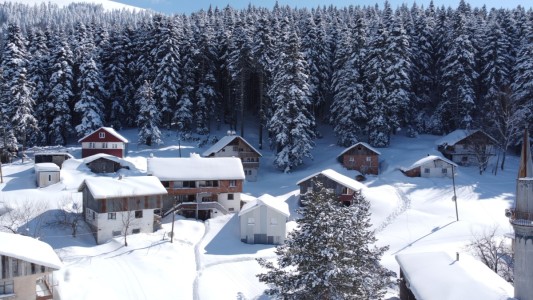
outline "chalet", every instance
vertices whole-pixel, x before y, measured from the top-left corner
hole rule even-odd
[[[142,232],[153,232],[155,228],[159,228],[160,222],[159,212],[162,207],[163,196],[168,193],[156,177],[149,176],[115,177],[96,177],[86,178],[77,190],[82,193],[84,218],[93,231],[97,243],[101,244],[114,237],[123,235],[127,226],[128,234],[134,234]]]
[[[309,176],[297,182],[300,188],[300,200],[305,200],[307,192],[308,193],[317,191],[315,181],[321,182],[324,188],[333,190],[340,200],[346,205],[351,205],[354,192],[361,190],[366,186],[361,183],[330,169],[327,169]]]
[[[235,135],[230,135],[222,138],[203,153],[202,156],[207,157],[237,157],[241,159],[245,175],[247,181],[257,181],[257,177],[259,166],[259,160],[262,155],[250,144],[242,137]]]
[[[116,172],[122,168],[126,169],[130,169],[130,163],[122,159],[112,155],[101,153],[97,154],[94,154],[83,159],[83,163],[88,166],[89,169],[94,173],[112,173]]]
[[[241,209],[239,213],[240,225],[240,236],[242,242],[250,244],[283,244],[286,236],[286,223],[290,214],[287,203],[266,194],[245,204]]]
[[[116,156],[121,158],[126,155],[126,151],[128,140],[118,133],[112,128],[107,127],[100,127],[100,128],[87,135],[79,140],[78,142],[81,143],[82,153],[82,158],[84,158],[99,153],[103,153]]]
[[[35,164],[34,168],[36,176],[36,182],[38,187],[42,188],[59,182],[60,180],[60,168],[54,163],[48,162],[50,163],[39,163]]]
[[[147,158],[147,173],[158,178],[168,191],[168,195],[165,199],[163,209],[167,213],[175,210],[187,217],[193,217],[206,220],[212,216],[230,213],[238,212],[240,208],[240,195],[243,189],[243,182],[245,178],[242,164],[239,158],[229,157],[203,158],[193,152],[190,157],[180,158]]]
[[[0,299],[33,299],[42,300],[54,298],[53,291],[53,271],[59,270],[62,266],[62,263],[57,255],[50,245],[36,239],[26,236],[10,233],[0,232]]]
[[[75,158],[70,154],[65,152],[39,152],[34,154],[34,162],[35,164],[42,163],[54,163],[60,168],[62,167],[62,163],[66,160]]]
[[[399,265],[400,271],[399,285],[400,289],[400,300],[453,300],[476,299],[490,300],[513,299],[513,286],[481,262],[466,254],[457,255],[453,257],[443,252],[427,252],[425,253],[413,253],[399,254],[395,257]]]
[[[442,157],[434,155],[429,155],[415,162],[410,166],[406,168],[402,168],[401,170],[406,176],[411,177],[452,177],[452,173],[457,166],[454,162]]]
[[[355,170],[359,171],[363,175],[369,174],[376,175],[379,173],[379,156],[381,153],[372,147],[368,144],[363,142],[359,142],[341,152],[337,158],[346,169],[351,170]]]
[[[486,133],[480,130],[456,130],[451,133],[436,141],[437,149],[448,159],[460,165],[468,166],[469,165],[487,164],[489,158],[495,155],[495,151],[497,146],[497,141]]]

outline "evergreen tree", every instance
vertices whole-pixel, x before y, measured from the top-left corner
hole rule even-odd
[[[138,141],[139,144],[145,144],[149,146],[162,144],[161,133],[159,129],[159,125],[161,114],[156,105],[153,91],[151,85],[145,81],[143,85],[139,89],[136,98],[136,103],[138,107],[139,114],[137,118],[137,124],[139,128]]]
[[[394,273],[380,265],[380,258],[388,248],[372,246],[376,241],[370,220],[370,203],[359,190],[354,193],[352,206],[344,206],[334,193],[316,182],[317,191],[309,194],[304,205],[299,211],[302,216],[297,222],[297,229],[289,233],[284,245],[276,247],[277,265],[262,259],[258,259],[259,264],[268,271],[257,275],[260,281],[270,285],[266,293],[282,299],[380,299],[384,296],[386,287],[391,284]]]
[[[271,135],[272,143],[276,150],[276,157],[273,163],[285,172],[289,172],[295,167],[302,164],[304,157],[312,157],[310,152],[314,145],[313,138],[314,118],[308,109],[310,105],[306,63],[300,50],[299,39],[295,32],[285,27],[285,34],[277,61],[276,60],[273,76],[273,83],[269,91],[273,104],[273,114],[268,124],[268,129]]]
[[[182,49],[181,80],[182,81],[176,108],[173,119],[175,124],[177,125],[177,129],[184,134],[191,133],[194,127],[194,108],[193,104],[194,98],[195,76],[196,70],[195,54],[198,51],[195,44],[192,39],[193,39],[189,21],[185,20],[183,27],[183,38],[180,47]]]

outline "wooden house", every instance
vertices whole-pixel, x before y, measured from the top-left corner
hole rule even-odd
[[[134,176],[117,178],[105,177],[90,177],[85,179],[78,189],[82,194],[82,198],[84,218],[91,228],[98,244],[103,243],[112,238],[124,235],[126,222],[129,228],[127,234],[134,234],[144,232],[152,232],[160,226],[160,210],[162,206],[163,196],[167,194],[166,190],[158,179],[152,176]]]
[[[369,174],[376,175],[379,173],[379,158],[380,152],[366,143],[362,142],[359,142],[341,152],[337,158],[346,169],[351,170],[356,170],[365,175]]]
[[[361,190],[366,186],[361,183],[330,169],[327,169],[309,176],[297,182],[300,188],[300,200],[306,200],[306,193],[315,192],[317,191],[316,181],[322,183],[323,187],[332,190],[339,197],[339,201],[341,201],[346,205],[351,205],[354,192]]]
[[[245,204],[241,209],[239,213],[240,227],[240,236],[242,242],[250,244],[283,244],[286,236],[286,223],[290,215],[288,206],[286,202],[275,198],[266,194]]]
[[[88,166],[89,169],[94,173],[114,173],[123,168],[126,169],[130,169],[130,163],[122,159],[112,155],[102,153],[94,154],[83,159],[83,163]]]
[[[242,137],[235,135],[229,135],[222,138],[203,153],[202,156],[207,157],[236,157],[240,158],[243,165],[246,181],[257,181],[257,178],[259,166],[259,159],[263,155]]]
[[[466,166],[473,165],[486,164],[490,158],[495,155],[497,144],[496,140],[481,130],[456,130],[436,141],[437,149],[448,159],[460,165]]]
[[[395,257],[399,265],[400,270],[399,275],[400,300],[454,300],[477,299],[490,300],[513,299],[513,286],[480,261],[466,254],[458,254],[454,257],[444,252],[425,252],[423,253],[411,253],[399,254]]]
[[[175,210],[186,217],[204,219],[223,214],[238,212],[240,208],[241,196],[245,177],[241,160],[234,157],[225,157],[203,158],[193,152],[190,157],[178,158],[147,158],[147,173],[159,179],[169,193],[165,198],[163,209],[166,213]]]
[[[64,161],[69,159],[73,159],[74,158],[71,154],[64,152],[39,152],[34,154],[34,162],[35,164],[42,163],[52,163],[56,164],[59,168],[61,168]]]
[[[48,162],[50,163],[39,163],[35,164],[34,168],[36,177],[36,182],[38,187],[42,188],[59,182],[60,180],[60,168],[54,163]]]
[[[30,299],[44,300],[49,299],[54,299],[54,291],[53,272],[62,268],[62,263],[57,255],[50,245],[36,239],[26,236],[10,233],[0,232],[0,299],[12,300],[17,299],[25,300]]]
[[[128,140],[118,133],[112,128],[107,127],[100,127],[100,128],[87,135],[79,140],[78,142],[81,143],[82,153],[82,158],[84,158],[99,153],[103,153],[116,156],[121,158],[125,156],[128,142]]]
[[[422,158],[413,163],[412,165],[406,168],[402,168],[401,170],[406,176],[411,177],[452,177],[453,171],[457,166],[454,162],[442,157],[434,155],[429,155]]]

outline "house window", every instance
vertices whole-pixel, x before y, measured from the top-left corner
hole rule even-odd
[[[307,193],[312,193],[313,191],[313,187],[312,186],[308,186],[307,189]]]
[[[165,188],[169,188],[170,186],[170,182],[168,181],[161,181],[162,184]]]
[[[136,228],[137,229],[132,229],[132,234],[139,234],[140,233],[140,229]]]
[[[102,148],[105,148],[103,149],[108,148],[108,144],[109,143],[105,142],[103,143],[102,144]]]
[[[105,132],[99,132],[99,138],[105,138]]]
[[[270,221],[270,225],[274,226],[278,225],[278,219],[276,218],[271,218]]]
[[[351,156],[349,158],[349,162],[354,162],[355,161],[355,157]]]
[[[11,261],[12,263],[12,271],[13,277],[16,277],[20,275],[19,272],[19,260],[14,258],[13,257]]]
[[[51,175],[48,175],[48,180],[49,182],[52,181]]]
[[[46,267],[42,265],[40,267],[41,273],[44,273],[46,271]]]
[[[13,294],[14,292],[14,281],[12,280],[10,281],[0,281],[0,295],[7,294]]]
[[[251,225],[255,224],[255,219],[253,217],[249,217],[248,220],[248,224]]]
[[[468,161],[468,157],[466,156],[462,156],[462,162],[467,162]]]
[[[238,151],[238,146],[233,146],[233,151]]]
[[[137,210],[139,211],[135,211],[135,218],[142,218],[143,216],[143,211],[141,210]]]
[[[90,142],[89,144],[89,148],[95,148],[95,143],[94,142]]]
[[[112,143],[111,145],[113,149],[118,149],[118,144],[116,143]]]
[[[112,231],[112,236],[115,237],[121,236],[122,232],[119,230],[117,231]]]
[[[443,174],[447,174],[447,168],[443,168],[442,171]]]
[[[234,200],[234,194],[228,194],[227,197],[228,200]]]
[[[116,220],[116,213],[114,212],[110,213],[108,213],[108,220]]]
[[[96,219],[94,210],[92,213],[92,219],[95,220]]]
[[[234,210],[234,208],[229,208],[228,210],[229,212],[233,212]]]
[[[367,156],[366,159],[367,162],[371,162],[371,157],[369,156]]]
[[[36,274],[37,270],[36,265],[33,263],[32,262],[30,266],[31,268],[31,274]]]
[[[346,187],[342,187],[342,194],[344,195],[348,194],[348,188]]]
[[[236,180],[230,180],[229,183],[229,187],[236,187]]]
[[[430,169],[428,168],[424,168],[424,173],[429,174],[430,173]]]

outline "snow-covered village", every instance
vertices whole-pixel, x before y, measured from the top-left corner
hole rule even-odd
[[[324,2],[310,7],[295,1],[236,4],[216,3],[190,11],[158,11],[157,6],[171,1],[150,1],[154,6],[139,7],[132,1],[17,0],[0,3],[0,299],[193,299],[355,299],[422,300],[533,300],[533,165],[530,134],[533,127],[533,12],[531,4],[496,7],[475,0],[403,2]]]

